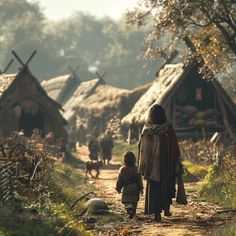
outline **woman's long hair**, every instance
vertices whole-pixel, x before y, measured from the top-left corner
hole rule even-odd
[[[166,114],[164,109],[161,105],[157,104],[153,105],[150,109],[148,114],[148,118],[147,123],[150,124],[162,124],[166,122],[167,122]]]

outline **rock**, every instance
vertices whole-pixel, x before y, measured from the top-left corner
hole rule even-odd
[[[107,204],[103,199],[97,198],[93,198],[89,200],[86,204],[87,212],[87,216],[88,214],[97,215],[107,213],[109,209]]]

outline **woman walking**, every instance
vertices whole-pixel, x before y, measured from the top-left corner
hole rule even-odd
[[[150,108],[147,121],[143,129],[139,145],[139,173],[143,175],[145,180],[147,180],[146,194],[145,199],[145,214],[154,214],[157,222],[161,222],[161,213],[164,209],[164,216],[171,216],[170,208],[170,204],[172,204],[172,200],[175,196],[175,182],[176,172],[180,164],[179,160],[180,154],[178,143],[173,127],[167,120],[164,108],[160,104],[155,104]]]

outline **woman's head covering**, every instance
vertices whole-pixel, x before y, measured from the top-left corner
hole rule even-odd
[[[162,124],[166,122],[167,122],[166,114],[164,109],[160,104],[157,104],[153,105],[150,109],[148,114],[148,118],[147,123],[152,124]]]

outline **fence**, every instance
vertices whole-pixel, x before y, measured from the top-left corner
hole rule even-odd
[[[8,162],[0,164],[0,201],[4,202],[15,199],[14,198],[13,187],[13,172],[11,171],[11,167],[12,163],[11,162]]]
[[[194,142],[187,140],[186,140],[179,143],[182,157],[183,160],[189,160],[199,164],[203,164],[203,163],[207,164],[211,164],[215,162],[217,153],[218,153],[219,149],[219,147],[209,141],[202,141]]]

